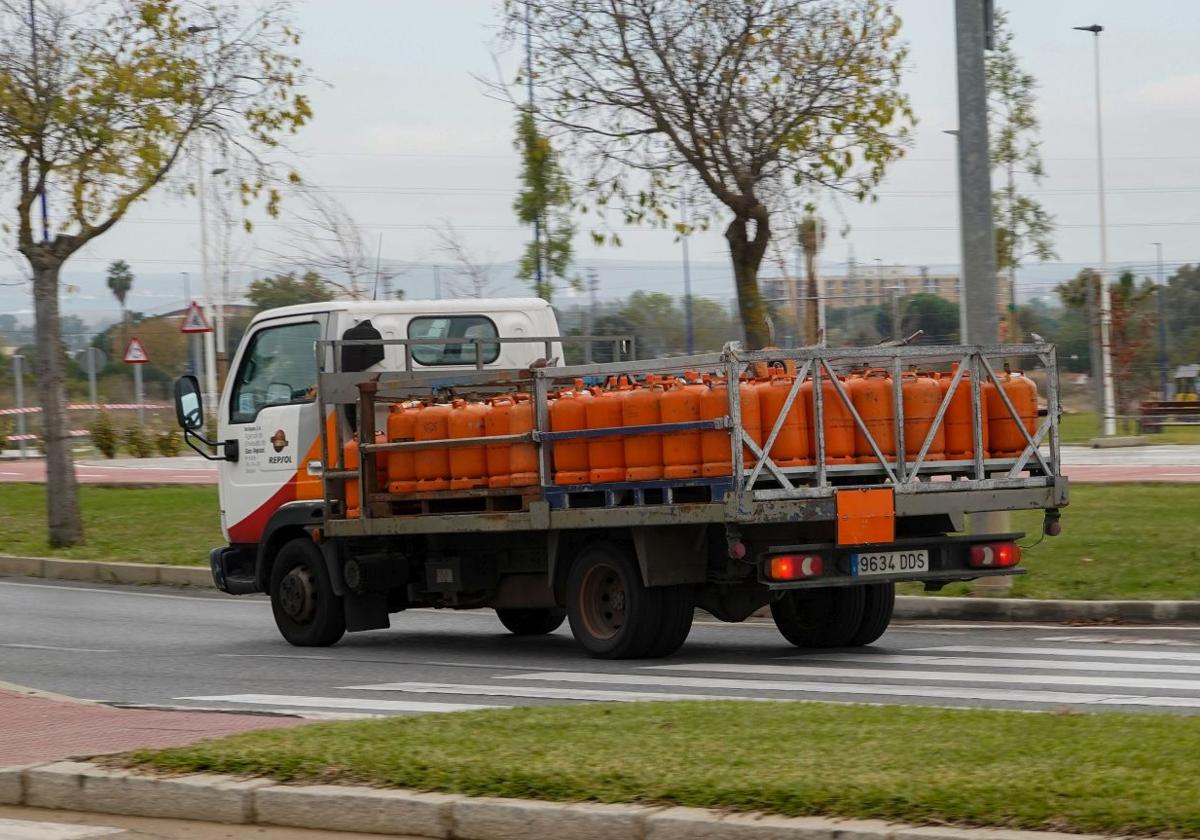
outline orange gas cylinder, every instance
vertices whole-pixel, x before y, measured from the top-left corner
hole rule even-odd
[[[905,451],[906,457],[915,458],[919,453],[936,417],[942,398],[942,390],[934,379],[922,373],[907,372],[902,375]],[[945,426],[944,420],[936,432],[925,457],[925,462],[945,460]]]
[[[998,389],[993,389],[987,396],[988,427],[990,455],[995,458],[1017,458],[1027,445],[1020,427],[1004,405]],[[1000,375],[1001,386],[1011,401],[1026,430],[1032,437],[1036,431],[1037,419],[1037,388],[1035,383],[1021,372],[1015,371]]]
[[[794,467],[812,465],[812,461],[809,446],[809,414],[801,386],[769,453],[772,460],[778,467]],[[768,439],[780,415],[794,381],[793,376],[785,372],[776,370],[768,381],[757,383],[756,388],[760,406],[761,432],[764,443]]]
[[[731,440],[729,430],[710,430],[701,432],[702,459],[702,475],[709,477],[730,475],[732,467]],[[758,389],[752,382],[740,381],[739,386],[739,398],[743,435],[750,438],[761,447],[763,440]],[[701,394],[700,417],[705,420],[728,416],[728,389],[726,380],[713,380],[709,389]],[[743,462],[752,466],[755,458],[747,447],[744,452]]]
[[[449,447],[450,489],[460,490],[488,486],[488,473],[485,446]],[[448,438],[453,439],[483,437],[485,433],[485,421],[489,408],[486,404],[457,399],[453,403],[447,422]]]
[[[414,450],[390,451],[387,458],[388,491],[392,493],[412,493],[417,489],[415,454]],[[387,438],[389,442],[408,442],[415,440],[415,428],[418,415],[423,406],[418,402],[392,404],[387,423]]]
[[[644,434],[623,437],[626,481],[654,480],[663,478],[662,435]],[[663,395],[663,389],[655,375],[651,374],[646,376],[644,383],[630,392],[622,402],[622,418],[624,427],[654,425],[661,422],[660,402]]]
[[[534,486],[538,484],[538,457],[536,444],[530,443],[513,443],[508,453],[511,472],[509,486],[514,487]],[[509,434],[524,434],[531,431],[535,424],[535,415],[530,394],[518,393],[513,396],[514,403],[509,414]]]
[[[486,446],[486,461],[489,487],[494,488],[510,487],[511,479],[511,464],[510,457],[511,445],[504,444]],[[514,403],[513,397],[507,395],[492,398],[489,402],[490,408],[484,419],[484,435],[490,437],[510,435],[510,418]]]
[[[674,432],[663,436],[662,444],[663,460],[663,477],[667,479],[684,479],[700,477],[702,461],[701,431]],[[670,380],[660,402],[660,414],[662,423],[696,422],[701,419],[700,408],[702,392],[707,390],[703,383],[696,381]]]
[[[450,489],[449,449],[433,447],[416,451],[415,460],[419,491],[436,491]],[[418,417],[415,430],[415,440],[420,441],[444,440],[448,438],[448,419],[452,410],[449,404],[435,404],[424,408]]]
[[[346,479],[345,487],[346,513],[347,518],[356,518],[360,516],[361,510],[361,496],[358,478]],[[356,434],[343,446],[343,458],[345,470],[357,471],[360,466],[360,458],[358,438]],[[387,484],[387,460],[376,453],[376,484],[382,488]],[[383,432],[377,432],[375,438],[376,443],[383,443],[387,440]]]
[[[945,455],[948,460],[970,460],[974,458],[974,439],[970,372],[965,370],[955,392],[949,403],[945,417],[946,445]],[[988,393],[996,388],[990,381],[984,381],[981,385],[981,403],[983,414],[981,426],[983,456],[988,458],[989,434],[987,415]],[[958,366],[956,362],[949,373],[943,372],[938,375],[938,382],[943,398],[948,391]]]
[[[589,482],[594,483],[606,483],[623,481],[625,477],[624,442],[621,437],[588,439]],[[593,399],[585,404],[586,425],[588,429],[614,428],[623,426],[622,403],[630,392],[630,385],[625,381],[612,390],[593,389]]]
[[[822,379],[822,407],[824,420],[825,464],[855,464],[855,437],[856,425],[848,408],[839,395],[836,387],[825,374]],[[816,412],[813,383],[810,377],[803,385],[799,397],[803,399],[811,420],[808,430],[808,442],[810,451],[815,460],[817,439]]]
[[[848,382],[852,403],[885,459],[895,460],[895,419],[893,383],[888,371],[876,368],[868,370],[859,377]],[[867,438],[854,424],[856,462],[863,463],[879,463]]]
[[[584,390],[582,380],[576,380],[574,389],[563,389],[551,402],[549,410],[550,430],[554,432],[586,430],[586,404],[592,400],[590,392]],[[561,485],[585,484],[589,481],[588,441],[584,439],[554,441],[552,450],[555,483]]]

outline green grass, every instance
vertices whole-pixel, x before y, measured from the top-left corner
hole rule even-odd
[[[1131,484],[1109,485],[1076,484],[1071,487],[1071,504],[1062,511],[1062,535],[1045,538],[1037,545],[1024,551],[1022,564],[1030,573],[1014,580],[1012,597],[1088,599],[1200,599],[1200,545],[1197,541],[1196,519],[1200,506],[1200,484]],[[1013,513],[1012,528],[1029,534],[1021,543],[1032,544],[1041,533],[1041,511]],[[944,595],[964,595],[970,584],[952,584],[940,592]],[[905,594],[920,594],[920,584],[905,584],[901,588]]]
[[[224,543],[220,528],[216,487],[173,486],[149,488],[120,488],[81,486],[80,495],[85,531],[85,544],[66,549],[53,549],[47,544],[46,521],[46,491],[44,486],[31,484],[0,484],[0,531],[4,536],[0,553],[29,556],[42,556],[181,565],[205,565],[209,549]]]
[[[1062,444],[1087,445],[1100,434],[1098,416],[1093,412],[1070,412],[1063,415],[1060,422],[1060,439]],[[1149,444],[1200,444],[1200,425],[1190,427],[1167,427],[1160,433],[1144,435]],[[1118,430],[1119,435],[1138,435],[1137,423],[1129,420],[1120,420]]]
[[[1200,718],[1146,715],[1025,713],[891,706],[716,701],[710,702],[553,706],[312,725],[297,729],[261,731],[174,749],[137,751],[116,761],[169,772],[214,772],[290,781],[355,783],[477,795],[618,803],[658,803],[746,811],[1106,833],[1200,835]]]

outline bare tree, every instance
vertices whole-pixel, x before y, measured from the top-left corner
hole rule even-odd
[[[506,30],[514,40],[529,29],[539,120],[572,140],[571,152],[591,164],[585,185],[599,207],[616,205],[625,223],[670,223],[682,179],[699,179],[708,194],[708,204],[694,207],[700,227],[719,214],[729,220],[725,230],[736,284],[741,319],[750,346],[763,346],[768,339],[767,312],[758,289],[758,271],[770,241],[772,216],[801,202],[796,194],[829,189],[862,200],[869,198],[890,163],[902,155],[913,119],[907,98],[898,89],[907,50],[899,38],[900,21],[886,0],[505,0]]]
[[[446,282],[448,289],[453,297],[466,297],[483,298],[489,296],[493,283],[492,276],[493,262],[482,260],[470,249],[457,229],[448,221],[444,221],[434,229],[439,244],[437,250],[452,262],[453,277]]]
[[[296,187],[294,201],[289,201],[282,214],[287,223],[286,250],[272,254],[287,266],[303,272],[313,271],[341,297],[356,300],[372,298],[377,267],[363,230],[345,207],[328,193],[312,184]]]
[[[247,201],[265,192],[268,212],[276,212],[279,198],[271,170],[261,157],[312,116],[307,98],[298,90],[305,80],[303,65],[286,51],[299,42],[282,3],[258,5],[182,0],[104,0],[84,5],[67,0],[0,0],[0,176],[14,185],[16,207],[5,230],[15,231],[17,248],[32,269],[37,339],[37,375],[46,450],[49,543],[57,547],[81,542],[83,531],[68,430],[59,304],[61,268],[72,255],[117,224],[134,204],[167,179],[192,143],[205,139],[252,174],[240,186]]]

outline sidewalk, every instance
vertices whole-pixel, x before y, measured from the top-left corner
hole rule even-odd
[[[130,750],[145,747],[162,747],[183,745],[204,738],[215,737],[259,729],[300,726],[308,721],[293,717],[239,714],[121,709],[0,684],[0,767]]]

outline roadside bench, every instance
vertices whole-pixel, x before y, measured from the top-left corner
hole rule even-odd
[[[1183,401],[1177,400],[1165,401],[1143,401],[1139,407],[1139,426],[1142,433],[1160,432],[1164,427],[1200,425],[1200,401]]]

